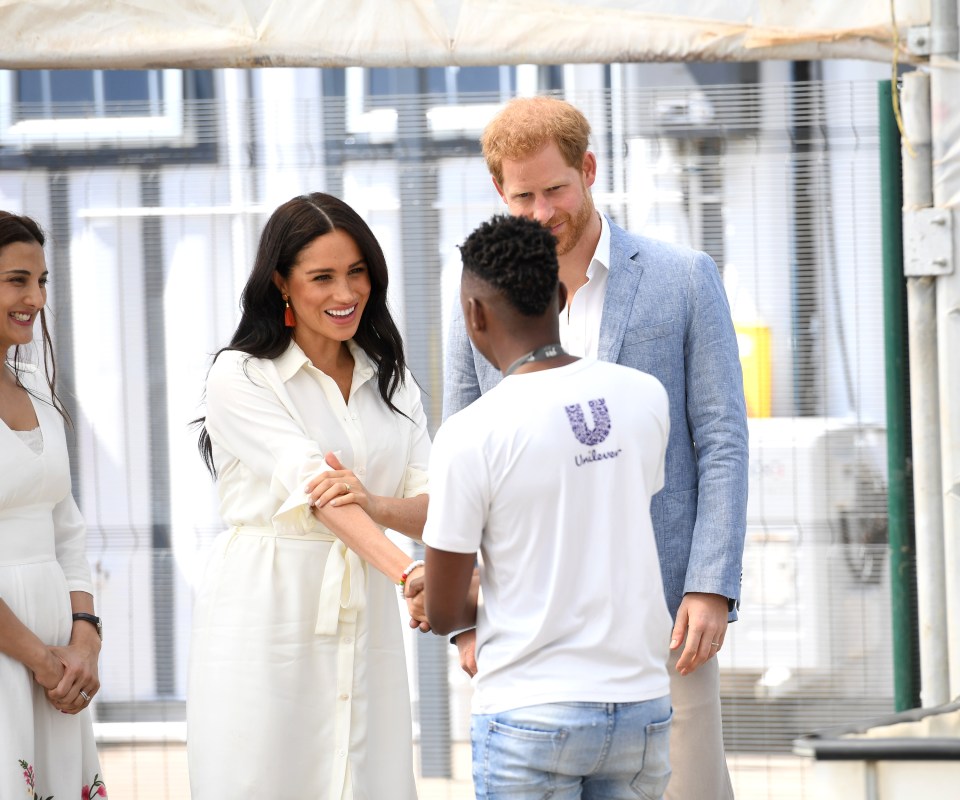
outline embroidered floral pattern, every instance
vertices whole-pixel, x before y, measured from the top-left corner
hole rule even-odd
[[[97,772],[94,777],[92,784],[88,786],[84,784],[81,795],[81,800],[94,800],[99,797],[107,798],[107,791]]]
[[[18,762],[23,771],[27,796],[32,800],[55,800],[53,795],[43,797],[35,791],[35,775],[33,766],[24,760],[19,758]],[[81,800],[96,800],[96,798],[107,798],[107,791],[98,773],[96,773],[91,784],[82,786]]]
[[[53,794],[45,798],[35,791],[35,779],[34,768],[23,759],[19,759],[18,763],[23,770],[23,774],[26,785],[26,795],[33,800],[54,800]]]
[[[589,406],[593,417],[594,425],[592,429],[587,426],[584,412],[580,404],[565,406],[565,410],[573,432],[578,440],[585,445],[597,445],[604,441],[610,433],[611,427],[611,421],[604,399],[589,400]]]

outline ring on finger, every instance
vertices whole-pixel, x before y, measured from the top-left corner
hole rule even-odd
[[[84,690],[80,690],[79,694],[83,699],[85,703],[89,702],[90,701],[90,697]]]
[[[714,647],[718,648],[721,646],[719,642],[711,642],[711,646]]]

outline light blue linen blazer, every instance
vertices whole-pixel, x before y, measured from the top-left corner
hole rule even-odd
[[[611,260],[600,328],[599,359],[634,367],[657,377],[668,391],[671,427],[666,456],[664,488],[652,498],[651,511],[667,603],[674,618],[686,592],[716,593],[731,599],[731,621],[739,607],[748,479],[748,440],[745,403],[738,348],[727,299],[716,264],[706,253],[631,234],[611,221]],[[457,301],[449,334],[445,366],[443,416],[450,416],[499,383],[502,374],[471,346]]]

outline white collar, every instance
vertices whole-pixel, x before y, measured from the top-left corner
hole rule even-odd
[[[306,366],[316,368],[296,342],[292,338],[290,344],[285,352],[276,358],[274,362],[281,380],[285,383]],[[354,379],[359,378],[361,383],[374,376],[374,368],[365,351],[351,339],[346,342],[354,361]]]
[[[593,256],[587,270],[587,278],[591,279],[595,277],[598,269],[604,269],[609,270],[611,262],[611,235],[609,223],[605,215],[598,212],[600,217],[601,225],[601,233]]]

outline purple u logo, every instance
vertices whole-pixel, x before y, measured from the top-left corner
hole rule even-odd
[[[605,399],[589,400],[589,405],[594,424],[592,429],[587,426],[583,409],[580,404],[565,406],[565,410],[575,436],[584,445],[596,445],[604,441],[610,433],[611,423]]]

